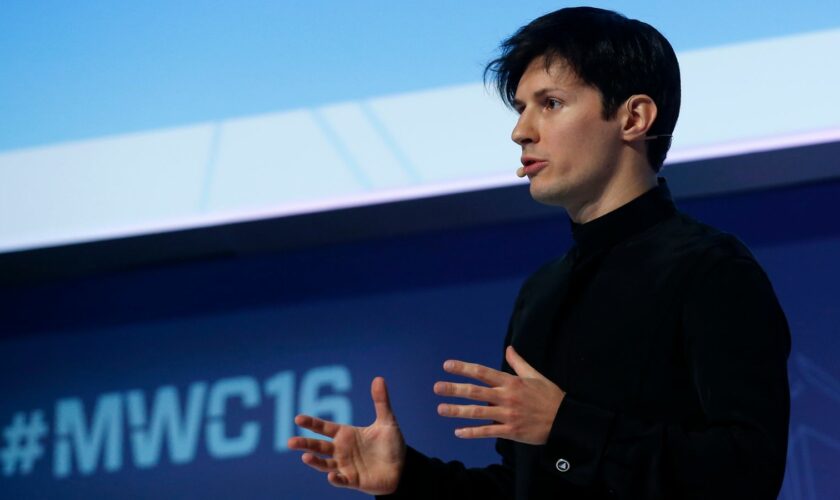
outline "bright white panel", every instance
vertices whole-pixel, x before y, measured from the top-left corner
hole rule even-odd
[[[840,50],[840,30],[829,31],[718,48],[693,51],[679,54],[683,85],[681,115],[675,132],[673,160],[707,157],[733,153],[740,144],[753,151],[763,143],[768,148],[774,139],[784,143],[785,137],[796,136],[807,142],[807,134],[824,137],[827,130],[840,129],[840,108],[837,104],[836,90],[840,77],[838,54]]]
[[[465,85],[371,100],[371,106],[379,116],[403,152],[419,170],[421,183],[436,183],[468,179],[482,176],[513,173],[519,165],[519,153],[510,138],[510,131],[516,117],[502,105],[498,97],[489,92],[480,84]]]
[[[344,150],[344,160],[351,163],[364,172],[371,189],[384,189],[407,186],[415,183],[417,179],[415,168],[408,159],[404,157],[391,138],[389,132],[383,126],[366,103],[351,102],[326,107],[315,110],[323,119],[325,127],[332,131],[335,140]]]
[[[215,213],[256,209],[261,210],[303,200],[322,199],[364,191],[366,182],[363,174],[357,174],[344,161],[313,115],[313,111],[303,110],[227,121],[223,123],[215,162],[208,174],[211,178],[206,207],[206,212]]]
[[[199,203],[212,131],[208,124],[188,127],[7,152],[0,156],[0,251],[18,247],[39,246],[57,242],[103,237],[112,237],[121,230],[140,225],[145,227],[154,226],[194,212]]]

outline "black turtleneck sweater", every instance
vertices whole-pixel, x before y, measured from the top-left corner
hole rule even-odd
[[[783,478],[787,444],[789,401],[786,361],[791,347],[787,323],[768,278],[747,248],[738,239],[678,213],[663,178],[658,186],[620,208],[586,224],[571,224],[575,244],[564,257],[545,265],[526,280],[517,298],[506,338],[531,365],[566,391],[545,446],[532,446],[501,439],[496,444],[502,463],[478,469],[427,457],[410,447],[397,493],[383,498],[452,500],[481,499],[604,499],[776,498]],[[505,362],[502,370],[514,373]]]

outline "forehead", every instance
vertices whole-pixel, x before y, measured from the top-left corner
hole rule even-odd
[[[549,87],[555,87],[562,90],[572,91],[585,85],[565,59],[558,56],[550,58],[539,56],[529,63],[519,80],[516,91],[517,101],[520,97],[524,97]]]

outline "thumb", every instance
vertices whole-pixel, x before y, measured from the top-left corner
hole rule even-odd
[[[532,378],[545,378],[535,369],[523,358],[517,353],[512,345],[510,345],[506,348],[505,357],[507,362],[518,376]]]
[[[375,377],[371,384],[371,396],[374,403],[376,418],[377,421],[390,422],[396,422],[396,420],[392,410],[384,378],[380,377]]]

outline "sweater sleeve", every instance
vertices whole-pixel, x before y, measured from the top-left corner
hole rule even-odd
[[[413,448],[407,447],[406,461],[397,491],[391,495],[375,497],[379,499],[398,500],[508,500],[513,498],[513,469],[504,446],[497,444],[497,449],[502,455],[502,463],[479,468],[468,468],[458,461],[444,462],[436,458],[427,457]]]
[[[682,310],[684,356],[703,416],[694,423],[645,421],[575,400],[574,395],[567,395],[557,412],[543,456],[544,465],[574,484],[599,490],[615,498],[738,498],[775,499],[781,487],[785,469],[790,401],[786,362],[790,349],[790,335],[787,322],[767,276],[753,259],[734,257],[719,262],[701,274],[689,289]]]

